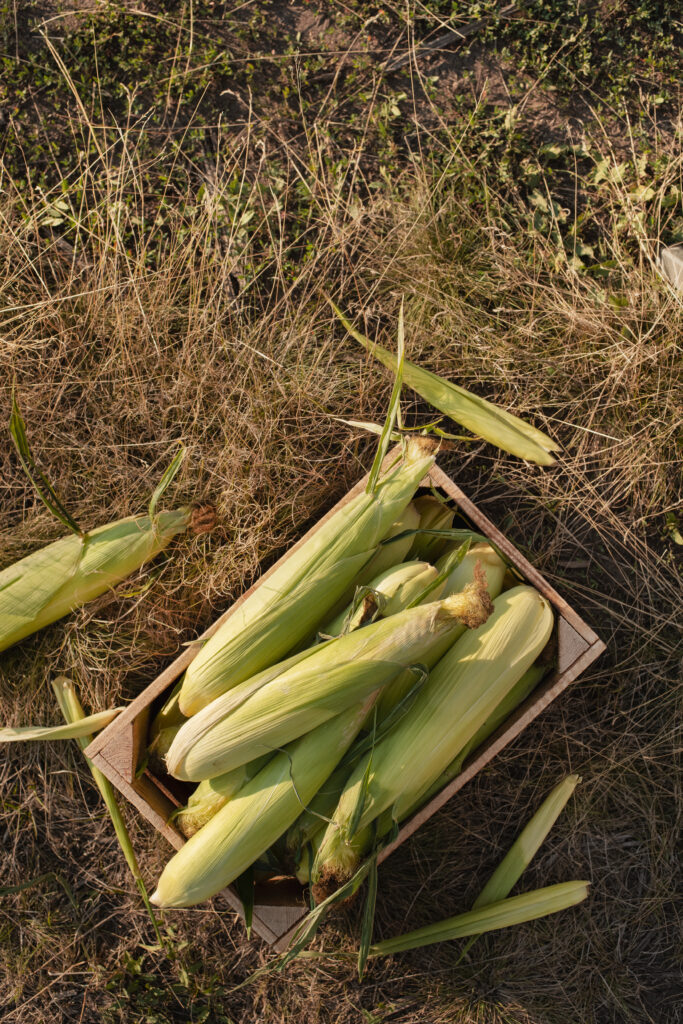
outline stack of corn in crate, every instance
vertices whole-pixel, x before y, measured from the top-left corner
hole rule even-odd
[[[188,650],[88,747],[88,756],[179,849],[162,874],[152,901],[166,907],[194,905],[236,882],[255,886],[253,928],[281,948],[305,912],[304,887],[310,883],[325,891],[346,880],[373,849],[382,861],[572,681],[603,649],[595,635],[434,463],[433,445],[420,438],[388,456],[378,486],[368,491],[366,477],[230,609],[198,643]],[[225,892],[236,910],[241,903],[232,887]]]

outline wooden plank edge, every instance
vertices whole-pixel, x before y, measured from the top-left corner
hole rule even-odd
[[[134,789],[107,759],[99,753],[90,759],[127,800],[135,807],[152,826],[158,834],[162,835],[176,851],[186,842],[178,833],[179,843],[175,841],[175,831],[166,822],[161,829],[158,822],[151,819],[149,811],[159,819],[162,817]],[[277,940],[278,936],[263,918],[258,906],[254,906],[252,918],[252,927],[254,932],[271,945]],[[219,898],[227,902],[231,910],[244,920],[244,913],[241,901],[232,888],[228,887],[217,894]]]

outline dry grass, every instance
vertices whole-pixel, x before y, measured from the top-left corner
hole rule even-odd
[[[349,967],[326,961],[299,964],[236,994],[230,988],[269,957],[219,906],[165,914],[169,950],[145,950],[154,936],[75,746],[14,749],[0,767],[0,827],[4,886],[54,874],[19,893],[4,896],[0,914],[0,1005],[9,1024],[51,1021],[376,1021],[485,1024],[674,1021],[677,1017],[675,834],[681,803],[674,753],[678,732],[681,580],[665,516],[679,508],[681,301],[652,272],[653,239],[609,231],[633,200],[618,182],[601,192],[601,224],[613,243],[614,268],[600,288],[558,257],[553,239],[531,231],[521,208],[493,191],[474,197],[475,168],[462,151],[443,176],[411,163],[381,195],[351,187],[355,167],[335,175],[314,139],[307,141],[308,214],[302,226],[280,217],[248,123],[188,183],[184,200],[170,193],[161,224],[159,196],[148,196],[146,181],[158,170],[140,144],[142,126],[122,125],[119,143],[82,113],[73,141],[90,140],[90,156],[74,162],[64,224],[44,226],[61,193],[17,192],[6,174],[0,219],[0,418],[7,421],[13,379],[36,454],[78,521],[87,526],[141,510],[178,439],[190,450],[172,500],[212,502],[219,515],[212,535],[180,540],[151,570],[1,657],[0,701],[4,723],[58,721],[48,679],[60,671],[77,676],[85,706],[96,710],[132,696],[368,467],[372,442],[340,426],[332,416],[381,419],[392,383],[333,323],[319,290],[328,288],[370,333],[390,342],[400,297],[405,296],[409,355],[527,416],[561,440],[566,455],[551,472],[520,465],[477,443],[443,458],[444,467],[576,606],[608,644],[608,655],[381,869],[376,933],[386,936],[465,908],[523,821],[564,771],[578,771],[585,781],[524,881],[526,888],[578,876],[593,879],[591,900],[567,914],[479,940],[462,964],[453,946],[436,947],[372,965],[361,988]],[[7,443],[0,452],[0,567],[61,533],[33,495]],[[128,814],[141,863],[151,879],[168,853],[161,839]],[[287,172],[278,208],[298,209],[303,155],[283,142],[279,155]],[[327,945],[349,944],[359,925],[353,907],[330,922],[322,938]],[[428,415],[407,396],[407,415]],[[670,150],[671,173],[680,173],[679,155]]]

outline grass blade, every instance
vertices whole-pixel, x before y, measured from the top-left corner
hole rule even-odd
[[[12,895],[20,893],[48,881],[54,880],[60,885],[67,897],[73,909],[78,912],[79,907],[73,892],[67,881],[59,874],[55,872],[48,872],[44,874],[16,885],[0,887],[0,896]]]
[[[23,469],[39,497],[51,513],[56,518],[66,527],[81,538],[85,537],[85,534],[70,514],[47,479],[37,466],[31,452],[26,433],[25,423],[19,409],[14,391],[12,397],[12,409],[10,418],[9,429],[12,438]]]

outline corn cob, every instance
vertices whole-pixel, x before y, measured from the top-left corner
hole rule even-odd
[[[321,636],[337,637],[343,632],[350,632],[369,621],[375,616],[386,618],[404,610],[423,594],[430,585],[437,579],[438,573],[434,567],[423,561],[410,561],[389,568],[367,583],[368,593],[358,601],[354,600],[333,619],[324,624],[319,630]],[[439,585],[429,592],[429,601],[435,601],[440,597],[443,584]]]
[[[493,599],[501,592],[507,567],[502,559],[489,544],[480,542],[472,544],[463,558],[448,576],[444,584],[442,596],[446,596],[460,591],[473,578],[473,567],[478,561],[486,576],[489,593]],[[436,560],[435,567],[439,573],[443,572],[447,564],[448,553]]]
[[[488,544],[476,544],[467,551],[462,560],[445,581],[442,599],[462,592],[476,580],[481,580],[485,586],[491,600],[495,599],[500,593],[506,566]],[[377,703],[377,721],[383,721],[389,713],[407,694],[414,684],[414,679],[410,673],[404,673],[381,693]],[[434,666],[446,652],[465,633],[467,626],[463,623],[448,637],[441,641],[433,652],[429,667]],[[439,572],[447,563],[448,554],[437,561],[436,567]]]
[[[268,754],[262,757],[214,778],[203,780],[191,795],[186,806],[176,815],[175,822],[182,833],[189,838],[198,831],[264,767],[272,755]]]
[[[359,586],[365,585],[385,571],[405,560],[413,544],[414,535],[402,537],[403,533],[417,529],[420,521],[420,516],[412,501],[391,526],[375,554],[361,571],[354,585]],[[392,540],[395,536],[400,539]]]
[[[385,572],[403,563],[413,543],[413,534],[402,536],[405,532],[414,530],[419,524],[419,516],[411,501],[399,519],[395,521],[377,548],[375,553],[358,574],[342,597],[329,611],[328,621],[333,620],[354,601],[359,588],[370,585],[372,581]],[[318,625],[314,636],[303,643],[308,647],[324,630]],[[395,536],[400,539],[392,540]]]
[[[0,572],[0,650],[4,650],[102,594],[128,576],[166,547],[175,535],[185,530],[189,522],[189,509],[158,513],[152,520],[147,516],[130,517],[95,529],[81,537],[71,534],[36,551]]]
[[[179,681],[173,689],[169,697],[153,720],[148,733],[148,745],[147,752],[150,766],[158,771],[165,771],[165,757],[180,727],[186,720],[179,708],[179,696],[181,684]]]
[[[413,504],[420,516],[419,529],[424,530],[446,530],[452,527],[454,516],[454,510],[448,505],[432,495],[424,495],[414,500]],[[448,543],[447,539],[419,533],[415,535],[410,554],[411,558],[433,562],[442,554]]]
[[[433,444],[422,438],[409,440],[404,460],[380,481],[373,492],[359,494],[333,515],[245,600],[207,642],[187,669],[180,693],[180,708],[184,715],[194,714],[222,693],[280,659],[310,634],[325,615],[347,591],[358,574],[373,556],[380,541],[407,506],[418,484],[434,462]]]
[[[530,694],[548,671],[548,666],[535,664],[530,667],[499,703],[492,714],[436,780],[414,805],[408,808],[401,820],[407,818],[439,792],[461,772],[465,760],[475,751],[509,718],[512,713]],[[388,819],[386,829],[380,829],[378,834],[382,835],[390,831],[392,822]]]
[[[278,753],[215,815],[196,833],[166,865],[150,901],[161,907],[189,906],[210,898],[244,872],[285,832],[313,797],[353,741],[374,697],[370,697],[314,729]]]
[[[327,823],[332,817],[353,767],[349,765],[336,770],[312,802],[308,811],[304,812],[287,833],[287,847],[297,864],[296,875],[303,884],[310,881],[310,871],[314,857],[322,841]],[[503,699],[489,718],[423,795],[405,810],[400,821],[406,820],[422,806],[426,804],[461,772],[465,759],[474,751],[507,720],[512,713],[529,695],[536,687],[548,670],[547,665],[532,665]],[[389,808],[378,817],[375,830],[377,839],[388,835],[394,826],[393,810]],[[369,828],[359,845],[361,850],[372,834]],[[313,857],[306,846],[312,844]]]
[[[181,727],[167,755],[168,770],[177,778],[196,781],[226,772],[289,742],[390,682],[404,669],[417,662],[429,664],[434,650],[455,633],[461,621],[475,626],[485,621],[492,605],[483,584],[475,582],[463,592],[446,600],[411,608],[342,637],[314,650],[303,662],[285,670],[264,685],[248,680],[219,697]]]
[[[180,725],[186,720],[184,715],[180,712],[179,705],[179,696],[181,685],[179,681],[174,687],[170,695],[154,718],[149,728],[148,738],[152,741],[165,729]]]
[[[345,788],[331,824],[327,828],[318,853],[315,872],[342,879],[355,867],[369,837],[365,831],[389,807],[395,820],[400,821],[475,734],[544,648],[554,624],[549,604],[532,587],[520,586],[502,594],[494,602],[494,611],[484,627],[467,633],[445,654],[415,700],[410,712],[357,764]]]

